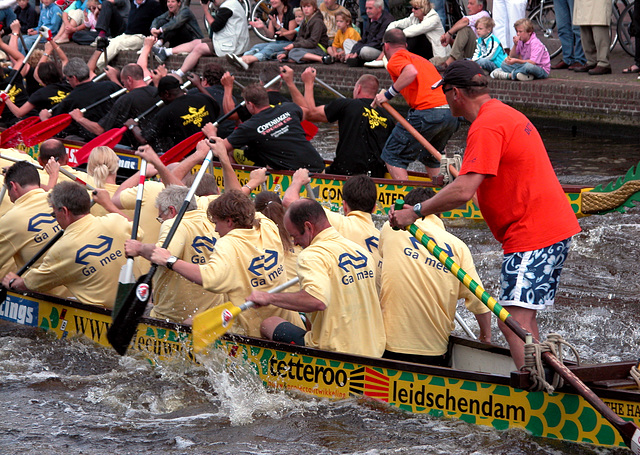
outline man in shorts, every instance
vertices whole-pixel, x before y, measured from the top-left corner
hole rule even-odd
[[[407,119],[409,123],[439,151],[442,152],[447,142],[459,126],[458,119],[452,116],[445,97],[441,90],[430,90],[430,87],[440,79],[439,73],[429,61],[407,50],[406,37],[401,29],[393,29],[385,32],[383,49],[388,60],[387,69],[393,81],[392,87],[377,94],[371,107],[377,107],[401,93],[411,108]],[[440,164],[399,122],[394,128],[383,149],[381,157],[386,164],[389,172],[394,179],[407,180],[408,176],[407,168],[416,158],[425,165],[430,176],[436,176],[439,172]]]
[[[399,211],[391,211],[390,220],[392,226],[405,227],[421,217],[449,210],[466,202],[477,193],[478,203],[487,224],[504,249],[499,301],[522,326],[535,337],[539,338],[536,316],[538,310],[553,304],[560,274],[569,249],[572,236],[580,232],[580,227],[556,176],[539,133],[526,116],[490,96],[487,77],[475,62],[464,60],[450,64],[441,79],[433,88],[442,89],[454,115],[462,116],[472,123],[468,133],[466,150],[459,176],[431,199]],[[507,339],[516,368],[524,365],[524,342],[499,320],[499,327]]]

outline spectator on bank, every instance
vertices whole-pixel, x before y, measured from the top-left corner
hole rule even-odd
[[[82,45],[89,45],[95,41],[99,33],[96,27],[101,8],[100,0],[87,0],[87,7],[84,13],[83,24],[84,22],[84,29],[78,30],[70,37],[76,43]]]
[[[468,0],[467,8],[468,14],[458,21],[445,33],[440,37],[440,41],[443,46],[451,45],[451,52],[448,58],[443,62],[439,62],[434,59],[434,64],[439,65],[437,69],[442,70],[452,63],[457,60],[473,58],[476,46],[477,34],[475,27],[477,20],[482,17],[489,17],[489,13],[485,10],[486,0]]]
[[[357,42],[350,40],[345,40],[344,46],[346,54],[346,62],[351,66],[362,66],[366,62],[374,60],[379,56],[382,50],[383,38],[385,31],[394,18],[389,12],[384,10],[384,4],[383,0],[366,0],[366,11],[367,15],[370,20],[369,24],[362,36],[361,40]]]
[[[612,2],[608,0],[575,0],[573,20],[574,25],[580,26],[580,30],[582,45],[586,58],[586,62],[585,66],[574,70],[576,72],[587,72],[591,75],[596,75],[611,74],[611,68],[609,60],[611,38],[610,37],[610,23],[612,11]]]
[[[492,15],[495,22],[494,33],[501,43],[507,53],[508,53],[512,46],[516,35],[513,28],[513,24],[518,20],[526,17],[526,12],[527,0],[493,0],[493,6]]]
[[[269,38],[275,38],[274,42],[259,43],[255,45],[240,57],[233,53],[226,54],[226,57],[229,62],[241,69],[246,70],[255,62],[276,59],[278,54],[282,52],[287,45],[291,44],[296,35],[296,28],[297,26],[293,10],[288,5],[288,0],[271,0],[271,10],[269,14],[268,26],[259,18],[249,23],[253,27],[262,30],[262,33]]]
[[[338,29],[336,21],[336,15],[339,13],[344,13],[349,11],[343,6],[338,4],[337,0],[325,0],[319,4],[319,11],[322,13],[325,25],[327,29],[327,34],[329,38],[329,43],[332,43],[336,34]]]
[[[507,56],[498,38],[492,33],[494,24],[493,18],[487,17],[481,17],[476,23],[476,31],[478,35],[476,46],[476,50],[472,59],[482,68],[489,73],[500,67]]]
[[[96,27],[99,33],[99,38],[115,37],[123,33],[124,33],[129,15],[131,4],[129,0],[106,0],[101,4],[100,15],[97,22]],[[98,42],[96,41],[95,45],[97,46]],[[104,39],[103,42],[104,47]]]
[[[68,43],[72,35],[77,31],[85,29],[84,19],[85,12],[87,9],[87,0],[75,0],[65,9],[62,15],[62,24],[58,33],[54,39],[58,44]]]
[[[327,29],[322,14],[318,9],[316,0],[301,0],[301,6],[304,16],[304,18],[294,42],[284,47],[283,52],[278,55],[278,59],[282,62],[286,60],[297,63],[301,63],[310,61],[332,63],[332,59],[326,51],[329,44],[329,39],[327,33]]]
[[[327,51],[335,61],[344,62],[346,54],[344,48],[344,42],[348,39],[358,42],[361,38],[359,33],[352,25],[352,20],[351,13],[348,11],[344,12],[340,12],[336,15],[337,31],[332,44]]]
[[[640,7],[635,7],[633,12],[632,21],[632,26],[630,32],[636,39],[636,43],[638,43],[638,39],[640,36]],[[630,67],[623,69],[623,73],[640,73],[640,45],[636,44],[635,49],[634,63]],[[640,79],[640,76],[637,78]]]
[[[210,26],[210,38],[202,40],[197,39],[173,48],[160,48],[152,49],[158,62],[164,62],[170,55],[184,53],[188,53],[181,67],[175,73],[182,78],[189,71],[197,65],[202,56],[224,56],[229,53],[242,54],[249,48],[249,34],[244,10],[238,0],[213,0],[218,9],[215,18],[211,14],[207,4],[203,4],[204,17]]]
[[[168,10],[154,19],[151,25],[151,35],[155,36],[158,40],[158,46],[165,44],[169,44],[174,47],[198,39],[204,38],[195,16],[189,7],[189,2],[184,2],[181,0],[166,0]]]
[[[10,25],[16,18],[16,11],[20,7],[16,8],[16,0],[0,0],[0,25],[8,31]],[[26,34],[26,31],[22,33]],[[29,28],[34,28],[33,26]]]
[[[26,36],[23,37],[26,50],[23,46],[22,42],[19,42],[19,50],[25,55],[35,42],[43,42],[46,40],[41,37],[39,30],[43,27],[47,27],[53,36],[58,32],[62,23],[62,11],[59,6],[54,3],[53,0],[41,0],[41,4],[40,17],[36,29],[29,29]]]
[[[580,27],[573,24],[574,0],[555,0],[554,5],[558,34],[562,47],[562,60],[551,67],[551,69],[566,69],[573,70],[583,67],[586,61],[582,45],[580,31]]]
[[[542,42],[537,38],[531,21],[527,19],[521,19],[515,22],[514,27],[518,35],[513,38],[513,46],[510,51],[509,57],[505,59],[500,68],[495,70],[491,73],[491,77],[495,79],[500,79],[526,81],[530,81],[534,79],[543,79],[548,77],[550,70],[550,59],[548,51]]]
[[[27,35],[28,29],[33,29],[37,27],[39,17],[35,7],[27,0],[18,0],[16,8],[14,9],[14,13],[20,24],[20,31],[23,35]],[[11,23],[10,16],[5,13],[5,19],[0,19],[4,22],[6,19],[6,24],[8,27]],[[0,8],[0,17],[3,15],[2,11]]]

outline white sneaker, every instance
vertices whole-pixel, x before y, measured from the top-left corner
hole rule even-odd
[[[227,61],[240,69],[245,70],[245,71],[249,69],[249,65],[236,55],[232,53],[227,53],[226,56]]]
[[[534,79],[535,78],[531,75],[526,74],[522,73],[517,73],[516,76],[517,80],[522,81],[530,81]]]
[[[384,66],[384,62],[381,60],[372,60],[374,61],[365,62],[364,65],[365,67],[376,68],[383,68]]]
[[[512,80],[511,75],[510,73],[506,72],[499,68],[493,70],[490,75],[492,79],[503,80]]]

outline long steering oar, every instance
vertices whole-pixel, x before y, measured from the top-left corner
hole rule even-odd
[[[196,353],[200,352],[218,339],[231,328],[235,319],[242,312],[255,306],[255,302],[247,301],[238,307],[229,301],[221,305],[216,306],[201,313],[195,315],[193,319],[192,330],[193,348]],[[300,279],[296,277],[268,291],[271,294],[280,292],[297,283]]]
[[[133,272],[134,258],[128,256],[126,264],[122,266],[120,273],[117,294],[114,306],[113,313],[117,314],[124,303],[125,299],[135,284],[136,280]],[[146,174],[147,162],[144,158],[141,162],[139,183],[137,189],[132,228],[131,239],[136,240],[138,231]]]
[[[424,246],[449,270],[470,290],[515,334],[525,342],[531,335],[479,284],[472,278],[428,236],[414,224],[404,227]],[[624,420],[610,408],[571,371],[551,353],[547,351],[542,353],[543,360],[570,385],[619,432],[627,446],[636,454],[640,454],[640,429],[632,422]],[[404,201],[398,200],[394,209],[399,210],[404,205]],[[539,343],[534,337],[533,342]]]
[[[132,288],[119,311],[112,314],[113,321],[107,333],[108,341],[120,355],[126,354],[129,345],[137,328],[138,322],[145,309],[151,293],[151,283],[154,275],[159,265],[152,264],[148,273],[138,279],[136,285]],[[163,243],[162,248],[168,248],[175,233],[206,170],[213,157],[213,152],[210,150],[204,160],[186,196]]]
[[[52,137],[69,126],[72,121],[71,115],[67,113],[63,113],[39,123],[31,126],[22,132],[22,139],[25,145],[28,147],[38,144]],[[83,113],[105,102],[113,99],[125,93],[127,88],[123,88],[79,110]]]

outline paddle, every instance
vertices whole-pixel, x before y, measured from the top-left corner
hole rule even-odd
[[[38,144],[52,137],[69,126],[72,121],[71,115],[67,113],[63,113],[36,124],[26,129],[22,133],[23,143],[28,147]],[[83,113],[107,101],[115,98],[125,93],[127,88],[123,88],[79,110]]]
[[[449,270],[470,290],[515,334],[525,342],[531,335],[479,284],[472,278],[428,236],[414,224],[404,227],[437,259]],[[549,351],[541,353],[544,361],[568,383],[596,410],[618,431],[629,448],[636,454],[640,454],[640,429],[633,422],[625,421],[613,411],[571,371]],[[405,202],[399,198],[395,205],[395,210],[401,210]],[[534,337],[533,342],[539,343]]]
[[[16,123],[2,132],[0,136],[0,147],[9,148],[14,147],[20,143],[21,135],[21,131],[41,121],[38,116],[33,116],[32,117],[28,117]]]
[[[39,39],[36,39],[32,46],[27,53],[18,69],[14,72],[10,79],[8,84],[0,96],[3,102],[4,107],[4,102],[8,96],[8,93],[27,62],[27,61],[36,48],[39,41]]]
[[[136,281],[133,271],[134,257],[128,257],[126,264],[122,266],[120,273],[117,293],[113,309],[114,314],[118,313],[122,307],[126,297],[130,292]],[[141,162],[139,183],[137,189],[136,201],[134,211],[131,239],[136,241],[140,217],[145,179],[146,175],[147,161],[143,159]]]
[[[255,306],[255,302],[247,301],[238,307],[230,301],[207,310],[194,316],[192,327],[192,340],[194,352],[199,353],[209,345],[214,342],[231,328],[236,317],[242,312]],[[280,292],[299,282],[298,276],[267,292],[271,294]]]
[[[317,77],[315,77],[315,80],[321,85],[332,93],[341,98],[345,99],[346,97],[341,93],[336,90]]]
[[[121,355],[125,354],[136,330],[140,318],[144,312],[151,293],[151,285],[152,279],[159,265],[152,264],[148,273],[140,277],[125,299],[120,310],[112,313],[113,321],[107,332],[107,339],[117,352]],[[204,160],[180,209],[177,214],[164,242],[162,248],[168,247],[175,233],[206,170],[213,157],[213,152],[210,150]]]

